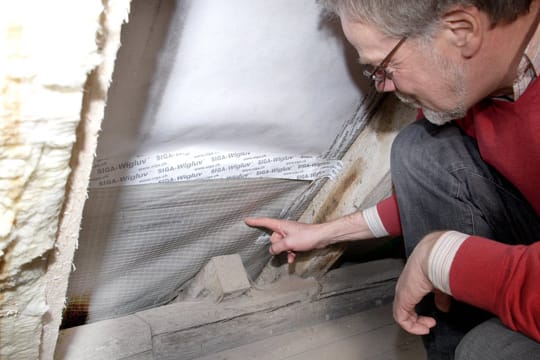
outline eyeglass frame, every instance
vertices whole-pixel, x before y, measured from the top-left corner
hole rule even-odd
[[[406,36],[400,39],[400,40],[382,61],[371,71],[367,70],[369,69],[364,70],[363,75],[367,77],[374,82],[375,89],[377,84],[384,83],[388,77],[388,79],[392,80],[391,74],[386,71],[386,67],[391,60],[394,55],[401,46],[407,38]],[[380,74],[378,77],[378,73]]]

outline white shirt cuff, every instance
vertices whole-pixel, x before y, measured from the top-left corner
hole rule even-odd
[[[363,216],[366,222],[368,227],[375,237],[384,237],[390,235],[385,228],[378,213],[377,206],[374,206],[363,210]]]
[[[461,245],[469,236],[469,235],[454,231],[447,231],[437,241],[431,251],[428,261],[428,276],[434,287],[447,294],[452,295],[450,287],[450,281],[449,277],[452,263],[457,252]]]

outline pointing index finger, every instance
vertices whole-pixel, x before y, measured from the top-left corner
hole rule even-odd
[[[266,228],[274,232],[278,232],[278,233],[282,234],[283,232],[281,228],[281,223],[286,220],[282,220],[278,219],[263,217],[259,218],[248,218],[244,219],[244,222],[248,225],[254,227],[259,227]]]

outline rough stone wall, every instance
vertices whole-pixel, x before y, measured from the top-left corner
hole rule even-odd
[[[0,358],[21,359],[37,359],[39,355],[43,324],[50,323],[61,315],[61,308],[50,306],[46,298],[47,288],[57,286],[50,279],[62,280],[70,272],[60,271],[53,276],[46,277],[49,256],[59,252],[56,240],[62,237],[59,227],[61,217],[80,220],[83,199],[80,206],[62,212],[67,192],[74,189],[66,184],[70,175],[73,145],[88,135],[77,133],[77,126],[92,112],[100,120],[99,111],[89,109],[96,105],[87,102],[88,94],[95,94],[86,87],[90,75],[103,71],[103,63],[112,63],[105,53],[108,49],[106,39],[110,32],[107,28],[108,11],[114,7],[123,9],[121,16],[126,18],[129,0],[87,0],[83,1],[61,0],[12,0],[0,3],[0,327]],[[103,109],[112,69],[110,65],[92,86],[97,86],[100,100]],[[79,224],[75,221],[67,232],[77,235]],[[87,189],[79,185],[77,197],[84,199]],[[52,358],[50,346],[48,353],[41,358]],[[91,167],[91,158],[82,167]],[[54,334],[51,338],[53,350],[56,338]],[[81,184],[89,182],[87,176]],[[64,302],[60,291],[60,303]]]

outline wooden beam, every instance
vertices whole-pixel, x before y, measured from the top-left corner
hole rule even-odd
[[[131,0],[104,0],[98,2],[101,12],[94,21],[94,38],[90,39],[97,48],[96,54],[99,60],[87,75],[86,82],[82,91],[84,95],[80,104],[80,123],[76,130],[76,141],[73,147],[69,164],[72,171],[65,187],[66,192],[62,212],[60,217],[54,251],[50,252],[48,259],[47,270],[43,277],[45,284],[45,292],[48,308],[41,338],[40,359],[49,359],[53,358],[64,309],[69,276],[73,268],[73,256],[77,247],[84,204],[87,198],[87,190],[92,165],[97,146],[97,139],[100,131],[107,99],[107,95],[114,69],[117,51],[120,46],[120,38],[122,25],[127,19],[129,12]],[[78,30],[70,27],[70,22],[64,26],[63,31],[71,36]],[[65,47],[66,54],[70,51],[69,47]]]
[[[343,157],[344,169],[339,177],[334,181],[327,181],[298,220],[307,223],[322,223],[371,206],[391,194],[390,157],[389,159],[391,145],[399,130],[414,120],[417,112],[403,104],[393,96],[387,96],[380,102],[377,110]],[[257,280],[260,283],[270,282],[283,276],[293,273],[303,277],[320,277],[326,273],[341,256],[347,248],[347,244],[340,244],[311,252],[297,254],[295,264],[287,265],[284,256],[276,257],[270,261]]]
[[[268,337],[286,333],[296,328],[316,324],[387,304],[391,302],[396,280],[402,268],[402,261],[387,259],[333,270],[319,280],[290,276],[262,288],[254,287],[245,295],[217,303],[204,301],[184,301],[136,313],[122,318],[112,319],[63,330],[59,340],[57,356],[63,359],[147,359],[193,359],[251,343]],[[387,324],[393,324],[392,318],[387,316]]]
[[[404,105],[393,96],[387,96],[381,103],[379,109],[342,159],[345,165],[342,175],[334,182],[328,182],[319,193],[301,217],[300,221],[312,223],[319,223],[331,220],[373,205],[382,199],[391,194],[390,157],[390,147],[398,131],[415,119],[416,111]],[[320,250],[298,255],[294,272],[303,277],[310,276],[319,277],[326,273],[345,251],[347,244],[340,244]]]

